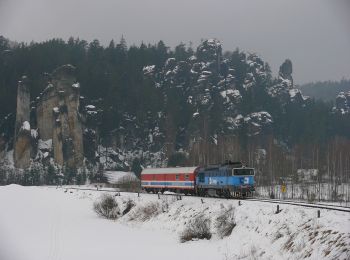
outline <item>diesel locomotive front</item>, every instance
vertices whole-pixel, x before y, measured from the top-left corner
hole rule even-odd
[[[219,165],[214,165],[206,167],[200,168],[196,177],[196,193],[202,196],[236,197],[247,197],[252,196],[255,190],[254,183],[254,174],[255,176],[254,168],[245,167],[241,162],[229,162]]]

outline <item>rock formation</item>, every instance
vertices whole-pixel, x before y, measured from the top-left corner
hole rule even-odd
[[[65,165],[69,167],[78,167],[82,166],[84,157],[82,120],[79,114],[79,83],[76,82],[75,69],[72,65],[65,65],[56,69],[51,76],[51,80],[46,88],[36,100],[36,110],[35,117],[37,124],[37,130],[31,129],[35,133],[35,139],[39,138],[38,143],[38,151],[33,153],[33,157],[37,156],[37,152],[42,151],[45,159],[51,150],[53,157],[56,163],[62,166]],[[33,134],[31,136],[30,117],[30,99],[29,90],[23,80],[19,84],[18,88],[17,103],[17,111],[15,133],[16,138],[14,156],[15,162],[15,166],[19,168],[26,168],[30,162],[31,141]]]
[[[27,79],[24,75],[21,80],[18,84],[17,95],[17,107],[16,111],[15,132],[14,155],[14,159],[15,167],[24,169],[28,167],[30,162],[31,144],[31,140],[30,117],[30,112],[29,108],[30,104],[30,94],[29,89],[27,83]]]
[[[293,85],[293,81],[292,74],[293,71],[292,66],[292,62],[288,59],[287,58],[281,66],[280,65],[279,72],[279,77],[284,78],[282,79],[286,79],[290,81],[291,81],[291,85]]]
[[[346,92],[340,92],[336,98],[336,103],[334,109],[333,107],[333,111],[337,112],[341,114],[346,114],[350,113],[350,91]]]
[[[296,103],[300,105],[306,105],[310,100],[309,96],[304,96],[301,91],[295,86],[293,82],[292,71],[292,62],[287,58],[280,67],[279,70],[279,74],[278,79],[276,84],[271,86],[268,90],[268,94],[272,97],[279,99],[283,104],[292,103]]]

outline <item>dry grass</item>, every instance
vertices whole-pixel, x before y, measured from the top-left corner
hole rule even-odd
[[[210,231],[210,226],[211,222],[209,218],[208,218],[203,215],[200,215],[191,221],[190,221],[186,228],[180,236],[180,242],[184,243],[185,242],[190,241],[194,239],[210,239],[212,235]]]
[[[124,205],[125,203],[125,207],[122,213],[123,216],[130,212],[133,207],[135,207],[136,204],[135,203],[132,199],[128,199],[128,200],[123,202]]]
[[[136,209],[131,212],[130,211],[130,216],[129,220],[133,221],[131,220],[147,221],[154,217],[155,217],[161,213],[162,213],[166,212],[168,208],[168,204],[164,202],[161,203],[157,202],[150,202],[149,203],[134,208]]]
[[[100,216],[109,219],[117,219],[120,213],[120,211],[117,203],[113,196],[109,194],[103,194],[101,198],[97,201],[94,203],[93,208],[96,213]]]
[[[222,238],[230,235],[231,234],[233,229],[236,225],[234,218],[234,208],[231,206],[228,207],[230,208],[223,208],[222,210],[216,219],[215,226],[218,235]]]

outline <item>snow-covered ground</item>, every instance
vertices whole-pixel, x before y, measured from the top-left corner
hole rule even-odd
[[[137,194],[123,193],[116,198],[121,208],[125,200],[132,199],[137,204],[129,213],[115,221],[103,219],[97,216],[92,207],[94,201],[99,198],[101,192],[85,190],[81,191],[50,187],[23,187],[16,185],[0,186],[0,260],[41,260],[60,259],[64,260],[121,259],[177,259],[211,259],[300,259],[305,257],[311,259],[350,259],[350,213],[321,210],[321,218],[317,218],[317,210],[282,204],[282,212],[275,214],[276,205],[252,201],[243,201],[240,207],[237,200],[224,200],[204,198],[202,203],[200,198],[188,197],[178,200],[171,196],[163,196],[159,200],[156,195],[142,194],[138,198]],[[211,227],[213,234],[211,240],[192,241],[185,243],[179,243],[179,236],[189,221],[201,213],[211,219]],[[230,236],[222,239],[215,233],[215,219],[222,210],[230,206],[234,207],[236,226]],[[140,213],[140,209],[150,204],[158,205],[160,210],[147,220]]]

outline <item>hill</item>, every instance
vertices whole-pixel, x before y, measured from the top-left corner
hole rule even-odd
[[[343,79],[340,81],[334,81],[316,82],[305,84],[298,86],[302,92],[306,95],[316,99],[321,100],[328,102],[333,101],[334,103],[339,92],[346,92],[350,91],[350,80]]]

